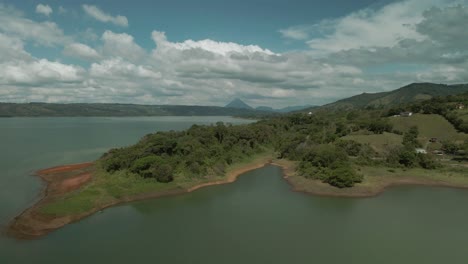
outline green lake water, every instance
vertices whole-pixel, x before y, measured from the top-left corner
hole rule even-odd
[[[0,235],[0,263],[241,263],[412,263],[468,263],[468,190],[411,186],[394,188],[375,198],[359,199],[318,197],[290,191],[290,187],[281,177],[281,170],[273,165],[243,174],[234,184],[207,187],[189,194],[130,203],[113,207],[33,241],[22,241]],[[108,149],[134,143],[143,135],[156,131],[187,128],[194,123],[207,124],[223,121],[233,123],[244,123],[250,121],[225,117],[147,117],[141,118],[8,118],[0,119],[0,223],[4,227],[10,219],[37,199],[42,186],[40,181],[31,175],[37,169],[69,163],[83,162],[95,159]]]

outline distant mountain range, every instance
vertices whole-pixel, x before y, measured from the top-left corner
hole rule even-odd
[[[414,83],[395,90],[387,92],[373,93],[364,93],[334,102],[320,107],[320,109],[346,109],[364,107],[390,107],[406,103],[421,101],[430,99],[434,97],[460,94],[468,91],[468,84],[447,85],[443,84],[425,83]],[[309,108],[304,110],[305,111],[313,110],[313,108]]]
[[[65,116],[69,117],[74,116],[112,116],[116,117],[133,116],[257,116],[268,115],[268,113],[251,109],[230,108],[213,106],[195,106],[173,105],[146,105],[124,104],[99,104],[95,103],[89,104],[82,103],[70,104],[31,103],[23,103],[19,104],[13,103],[0,103],[0,117],[28,116],[33,117],[41,116],[58,117]]]
[[[337,101],[320,107],[314,106],[292,106],[280,109],[274,109],[270,107],[261,106],[254,109],[240,99],[236,99],[224,107],[212,106],[163,105],[108,104],[102,104],[96,103],[88,104],[84,103],[62,104],[38,103],[0,103],[0,117],[29,116],[33,117],[40,116],[117,116],[191,116],[248,116],[255,117],[272,115],[296,111],[306,112],[318,109],[326,109],[344,110],[359,107],[390,107],[406,103],[426,100],[438,96],[444,96],[460,94],[468,91],[468,84],[451,85],[428,83],[414,83],[393,91],[376,93],[365,93]]]
[[[310,105],[307,105],[303,106],[290,106],[283,108],[279,109],[275,109],[271,107],[263,106],[256,107],[255,110],[267,112],[284,113],[303,110],[303,109],[317,107],[315,106]],[[241,109],[255,109],[238,98],[236,98],[224,107],[227,107]]]

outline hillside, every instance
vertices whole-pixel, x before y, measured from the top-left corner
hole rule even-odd
[[[195,106],[173,105],[146,105],[124,104],[85,104],[81,103],[71,104],[28,103],[21,104],[11,103],[0,103],[0,117],[29,117],[47,116],[51,117],[68,116],[113,116],[117,117],[122,116],[209,116],[255,116],[268,114],[264,112],[251,109],[230,108],[211,106]]]
[[[322,106],[321,109],[342,109],[366,107],[372,106],[377,107],[381,106],[388,107],[396,106],[396,105],[421,101],[427,100],[439,96],[444,96],[460,94],[468,91],[468,84],[447,85],[443,84],[425,83],[414,83],[392,91],[376,93],[365,93],[340,100],[336,102]],[[312,109],[308,109],[304,111],[311,110]]]

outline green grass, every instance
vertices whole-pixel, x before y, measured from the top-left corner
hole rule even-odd
[[[468,186],[468,175],[466,172],[467,169],[462,167],[454,167],[446,166],[439,169],[432,170],[428,170],[420,168],[403,169],[403,168],[374,167],[361,167],[360,171],[365,177],[365,182],[373,183],[395,179],[401,178],[405,178],[420,179],[421,182],[428,181],[442,182],[457,185],[464,186]]]
[[[466,173],[466,168],[445,167],[437,170],[426,170],[418,168],[409,169],[382,167],[359,167],[357,172],[364,176],[363,182],[357,184],[351,188],[347,188],[339,189],[317,180],[313,180],[300,176],[293,176],[289,178],[290,183],[294,186],[296,190],[320,195],[331,196],[358,197],[366,197],[376,195],[383,191],[383,189],[396,183],[408,183],[428,185],[447,185],[457,187],[468,187],[468,176]]]
[[[121,198],[139,194],[176,189],[178,186],[173,182],[167,184],[158,182],[153,179],[145,179],[126,171],[121,171],[113,174],[109,174],[101,169],[98,168],[94,175],[93,181],[89,184],[78,190],[68,194],[52,202],[45,205],[40,209],[42,213],[59,216],[84,213],[96,207],[100,207],[107,204],[114,202]]]
[[[382,134],[360,135],[349,135],[342,138],[342,139],[347,140],[353,140],[362,144],[369,144],[376,152],[381,153],[390,147],[395,146],[402,146],[402,136],[400,135],[385,132]]]
[[[101,195],[98,190],[88,189],[80,192],[79,195],[68,195],[62,199],[56,201],[52,203],[47,204],[41,208],[41,212],[50,215],[54,215],[59,216],[71,214],[79,214],[84,213],[94,208],[96,202],[100,199]]]
[[[46,204],[40,208],[40,212],[49,215],[59,216],[76,215],[88,212],[94,208],[97,208],[117,202],[125,198],[130,198],[136,195],[188,189],[199,184],[225,179],[225,175],[213,176],[202,178],[195,178],[176,176],[174,181],[170,183],[160,183],[153,179],[145,179],[135,174],[125,171],[121,171],[111,174],[106,172],[97,164],[97,170],[94,174],[94,178],[91,183],[78,190],[68,194],[56,200]],[[252,156],[227,168],[227,172],[234,170],[252,163],[266,161],[273,157],[273,151],[269,150],[267,152]]]
[[[419,138],[421,142],[427,142],[430,138],[434,137],[440,140],[463,140],[468,138],[466,134],[457,132],[453,125],[448,122],[445,118],[439,115],[432,114],[430,115],[416,114],[410,117],[393,117],[389,118],[395,129],[404,132],[408,131],[412,126],[417,126],[419,130]]]
[[[457,115],[462,119],[465,121],[463,122],[468,122],[468,109],[465,109],[461,110],[456,110]]]

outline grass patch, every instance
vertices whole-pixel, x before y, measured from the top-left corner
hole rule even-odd
[[[445,185],[457,187],[468,187],[468,175],[466,175],[466,168],[452,167],[447,167],[436,170],[426,170],[418,168],[410,169],[379,167],[360,167],[360,172],[364,177],[363,182],[356,184],[351,188],[347,188],[339,189],[317,180],[307,179],[301,176],[293,176],[288,179],[296,190],[318,195],[352,197],[367,197],[376,195],[382,192],[384,188],[395,183],[417,184],[428,185]]]
[[[78,190],[64,196],[43,206],[40,211],[45,214],[57,216],[74,215],[84,213],[93,209],[116,201],[124,197],[130,197],[134,195],[142,194],[151,192],[171,190],[177,188],[176,183],[160,183],[153,179],[145,179],[126,171],[122,171],[113,174],[109,174],[103,170],[97,165],[97,169],[93,176],[93,181],[89,184]]]
[[[273,158],[273,151],[269,150],[265,152],[249,157],[231,166],[226,169],[226,175],[212,176],[205,178],[175,177],[175,181],[168,183],[160,183],[153,179],[146,179],[127,171],[120,171],[110,174],[105,171],[97,164],[93,177],[94,177],[91,183],[78,190],[68,194],[56,200],[46,204],[40,209],[41,213],[57,216],[75,215],[87,212],[94,208],[98,208],[118,201],[124,198],[130,198],[136,195],[169,191],[180,189],[186,189],[204,183],[225,179],[228,173],[253,163],[266,162]]]
[[[79,194],[69,195],[51,203],[47,204],[41,208],[41,212],[49,215],[60,216],[72,214],[79,214],[84,213],[94,208],[96,202],[101,196],[100,192],[96,190],[91,188],[80,191]]]
[[[353,140],[362,144],[369,144],[376,152],[381,153],[390,147],[395,146],[402,146],[402,136],[400,135],[385,132],[382,134],[360,135],[349,135],[342,138],[342,139],[347,140]]]
[[[468,122],[468,109],[465,109],[461,110],[456,110],[456,114],[462,119],[464,120],[462,121]]]
[[[468,139],[468,137],[466,134],[457,132],[453,125],[448,122],[445,118],[439,115],[434,114],[426,115],[420,114],[416,114],[410,117],[393,117],[389,118],[395,129],[404,132],[408,131],[412,126],[417,126],[419,130],[419,137],[420,141],[424,142],[428,142],[430,138],[434,137],[440,140],[461,140]]]
[[[445,167],[439,169],[433,170],[428,170],[420,168],[394,168],[390,169],[387,167],[361,167],[361,172],[365,178],[364,182],[368,181],[373,182],[385,181],[404,178],[418,179],[422,181],[434,181],[464,186],[468,186],[468,176],[466,173],[466,168],[445,166]]]

